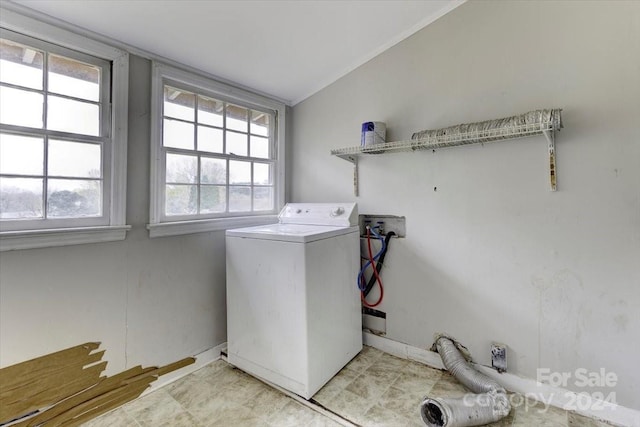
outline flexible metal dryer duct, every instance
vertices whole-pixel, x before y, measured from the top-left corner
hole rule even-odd
[[[457,427],[476,426],[498,421],[509,414],[511,407],[504,388],[495,381],[473,368],[459,350],[456,344],[450,337],[440,336],[436,338],[435,346],[445,366],[458,381],[477,394],[473,395],[467,395],[462,398],[425,398],[421,405],[420,412],[423,420],[428,427]]]
[[[544,109],[531,111],[524,114],[498,119],[463,124],[432,130],[425,130],[412,134],[412,140],[429,139],[437,140],[446,137],[453,140],[463,140],[467,143],[472,143],[480,141],[485,142],[512,138],[514,130],[529,131],[536,129],[541,130],[537,125],[549,123],[552,129],[558,130],[563,127],[561,115],[561,109]],[[420,148],[430,149],[429,145]]]

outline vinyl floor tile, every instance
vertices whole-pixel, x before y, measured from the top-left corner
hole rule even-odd
[[[358,372],[346,367],[345,367],[326,384],[313,396],[313,400],[323,405],[327,404],[332,399],[343,390],[360,375]]]
[[[568,427],[609,427],[613,425],[605,422],[593,419],[574,413],[568,412]]]
[[[163,388],[153,392],[142,398],[123,406],[128,415],[137,421],[137,423],[144,427],[148,427],[160,426],[168,420],[177,419],[186,410]]]
[[[364,425],[362,422],[364,415],[370,408],[375,403],[366,398],[347,390],[343,390],[333,399],[329,403],[326,407],[333,412],[336,413],[354,423]]]
[[[368,400],[375,403],[390,386],[393,380],[374,375],[370,375],[367,370],[365,373],[360,375],[345,388],[347,390]]]
[[[199,420],[201,426],[206,427],[225,427],[229,426],[242,427],[267,426],[268,424],[254,413],[239,405],[234,403],[235,404],[226,405],[209,418]]]
[[[409,360],[400,358],[386,353],[382,353],[376,360],[376,363],[380,364],[385,367],[389,368],[396,371],[402,371],[406,365],[407,365],[411,362]]]
[[[419,394],[411,394],[392,385],[381,397],[378,401],[377,404],[383,408],[391,411],[408,418],[420,420],[420,405],[423,400],[422,396]]]
[[[470,393],[463,385],[457,382],[457,380],[447,373],[444,373],[441,378],[441,379],[436,382],[431,389],[428,394],[431,396],[441,397],[456,398],[463,397],[465,394]]]
[[[144,424],[147,425],[156,427],[199,427],[203,425],[195,419],[191,414],[186,411],[181,411],[170,416],[158,424]]]
[[[273,417],[277,413],[281,411],[292,399],[275,389],[267,387],[250,399],[242,404],[247,410],[256,414],[260,417],[267,420]]]
[[[365,413],[364,418],[367,427],[417,427],[424,426],[421,420],[401,415],[396,412],[386,409],[381,406],[376,404]]]
[[[402,372],[404,374],[410,374],[415,375],[421,377],[429,378],[435,381],[439,380],[443,376],[443,371],[436,369],[415,361],[410,361],[407,365],[403,367]]]
[[[129,416],[127,412],[123,408],[119,408],[103,416],[94,419],[84,424],[85,427],[140,427],[133,417]]]
[[[338,423],[330,418],[320,414],[316,414],[310,422],[304,427],[341,427],[341,424]]]
[[[439,379],[438,377],[429,377],[419,376],[412,373],[401,373],[392,384],[392,386],[403,391],[408,394],[415,395],[419,395],[423,396],[428,394],[434,386],[438,383]]]
[[[372,376],[382,381],[384,381],[390,384],[394,381],[401,375],[402,371],[402,367],[395,368],[386,364],[383,360],[376,360],[372,365],[365,369],[362,373],[366,375]]]
[[[291,400],[280,410],[276,412],[266,420],[269,425],[281,427],[297,427],[304,426],[312,421],[316,413],[311,409]]]
[[[370,367],[376,360],[371,358],[365,357],[357,357],[350,361],[346,367],[359,373]]]
[[[165,389],[172,397],[184,407],[187,408],[195,406],[200,401],[206,399],[217,393],[217,389],[209,383],[197,376],[193,375],[189,375],[168,385]]]
[[[514,418],[512,426],[517,427],[533,426],[546,427],[568,427],[568,415],[566,411],[540,402],[533,401],[529,399],[524,399],[524,403],[513,407],[512,411]],[[512,403],[515,399],[511,399]]]

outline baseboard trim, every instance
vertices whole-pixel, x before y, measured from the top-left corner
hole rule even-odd
[[[475,364],[476,368],[502,385],[506,389],[540,401],[546,404],[571,411],[595,419],[609,422],[626,427],[640,427],[640,411],[615,404],[591,399],[590,406],[598,409],[583,409],[570,407],[581,400],[579,394],[568,390],[540,383],[533,379],[521,377],[510,373],[499,373],[492,368]],[[407,359],[422,363],[437,369],[445,369],[438,354],[428,350],[415,347],[364,331],[362,336],[364,344],[401,358]]]
[[[437,369],[445,369],[439,356],[437,353],[415,347],[367,332],[363,332],[363,344],[370,346],[400,358],[416,361]]]
[[[161,376],[151,384],[151,386],[142,393],[140,397],[142,397],[157,390],[190,374],[210,363],[220,358],[222,350],[226,348],[227,344],[226,342],[200,353],[194,356],[196,360],[194,363],[178,370]]]

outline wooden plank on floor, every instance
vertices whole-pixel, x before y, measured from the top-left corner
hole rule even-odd
[[[172,372],[194,363],[196,358],[189,357],[161,367],[152,367],[144,368],[137,366],[108,378],[101,376],[108,362],[102,360],[105,351],[94,351],[100,346],[100,342],[89,342],[83,344],[20,363],[0,370],[0,424],[8,422],[26,414],[35,413],[12,425],[16,427],[31,427],[43,425],[78,425],[138,397],[159,376]]]
[[[71,408],[47,421],[46,424],[57,425],[63,424],[68,421],[80,416],[97,408],[107,406],[115,400],[119,400],[122,396],[130,394],[132,392],[138,392],[138,395],[144,391],[155,378],[149,377],[134,383],[124,385],[95,397]]]
[[[71,364],[65,369],[60,369],[50,372],[44,373],[39,377],[33,378],[22,384],[15,385],[11,388],[5,389],[0,390],[0,405],[5,405],[11,403],[16,400],[16,396],[35,395],[51,387],[67,383],[81,376],[85,376],[89,373],[87,369],[97,366],[101,366],[106,369],[107,362],[103,361],[87,367],[88,363],[83,363]],[[95,357],[90,357],[90,363],[96,362]]]
[[[9,396],[1,401],[8,405],[28,399],[36,399],[43,400],[43,404],[47,404],[46,399],[55,399],[54,403],[70,395],[66,388],[78,383],[89,384],[89,386],[98,382],[101,374],[106,367],[107,362],[105,361],[84,369],[80,369],[74,372],[67,373],[63,373],[59,376],[51,376],[43,378],[37,386],[15,389]]]
[[[157,377],[195,363],[195,358],[189,357],[164,366],[160,368],[156,368],[142,374],[123,381],[128,389],[139,387],[138,384],[146,385],[139,392],[130,394],[123,392],[122,397],[98,406],[80,416],[61,424],[64,426],[76,426],[96,417],[138,397]],[[82,407],[92,404],[94,402],[85,402]],[[107,396],[102,395],[97,400]],[[115,390],[109,394],[119,391]],[[76,408],[72,411],[76,413]]]
[[[162,367],[158,368],[157,373],[158,377],[174,371],[190,365],[195,363],[196,359],[193,357],[187,357],[176,362],[166,365]]]
[[[57,364],[47,367],[42,367],[18,378],[12,379],[6,383],[0,383],[0,401],[13,390],[23,387],[35,387],[43,378],[56,375],[60,375],[64,372],[82,370],[84,367],[101,361],[106,350],[103,350],[98,352],[92,353],[84,357],[80,357],[63,364]]]
[[[98,383],[101,373],[105,368],[107,362],[106,361],[83,370],[82,376],[63,385],[53,382],[48,382],[48,387],[40,389],[36,394],[32,395],[27,390],[19,389],[25,393],[21,395],[13,395],[0,405],[0,421],[5,421],[13,419],[23,414],[54,404],[87,388]]]
[[[57,366],[63,366],[71,361],[78,360],[82,360],[88,356],[91,352],[99,347],[100,342],[89,342],[80,345],[56,352],[13,365],[0,369],[0,387],[4,388],[24,381],[24,379],[32,377],[34,373],[43,369],[51,369]]]
[[[41,413],[29,419],[23,426],[35,426],[47,421],[69,410],[74,407],[92,399],[102,394],[110,391],[123,385],[123,381],[155,369],[156,368],[143,368],[139,365],[110,377],[106,378],[94,386],[61,402]]]
[[[194,363],[196,358],[190,357],[186,358],[159,368],[154,368],[150,371],[140,375],[136,377],[133,377],[127,380],[129,382],[136,381],[138,378],[146,376],[153,376],[157,377],[171,372]]]
[[[141,388],[122,395],[118,398],[104,405],[95,408],[78,417],[61,424],[61,426],[68,427],[74,427],[79,426],[96,417],[112,410],[139,397],[146,388]]]
[[[195,358],[191,357],[188,357],[164,366],[159,368],[155,368],[151,371],[140,376],[145,376],[150,375],[158,377],[182,368],[192,364],[195,362]],[[137,377],[133,377],[127,381],[133,381],[137,380]]]

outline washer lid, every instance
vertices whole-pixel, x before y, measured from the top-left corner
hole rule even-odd
[[[356,226],[352,227],[326,226],[302,224],[279,224],[273,224],[226,230],[226,237],[237,237],[250,238],[262,240],[269,240],[300,243],[306,243],[327,238],[350,233],[358,233],[360,229]]]

